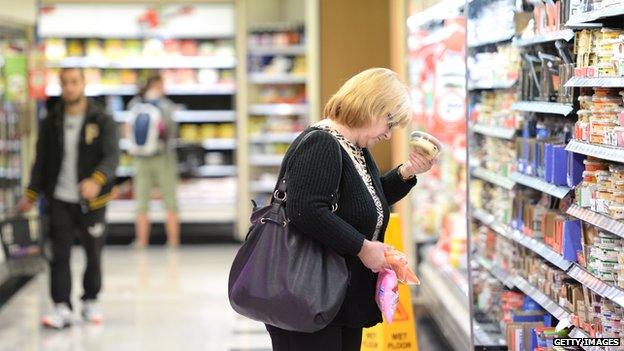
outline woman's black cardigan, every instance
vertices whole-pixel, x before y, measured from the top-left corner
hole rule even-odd
[[[345,257],[350,279],[346,296],[340,311],[331,324],[357,328],[372,326],[382,321],[381,315],[374,298],[377,275],[363,265],[357,255],[360,251],[365,238],[370,240],[375,230],[377,219],[376,207],[368,190],[347,153],[332,135],[323,131],[314,133],[298,148],[295,156],[293,151],[306,134],[317,129],[310,126],[292,144],[285,156],[283,165],[289,164],[286,210],[292,225],[296,226],[301,232],[329,247]],[[382,204],[384,212],[384,219],[378,240],[383,242],[383,234],[387,226],[390,212],[389,207],[406,196],[416,183],[416,179],[405,181],[401,180],[397,167],[381,177],[369,151],[364,149],[367,166]],[[334,214],[331,209],[337,187],[339,192],[338,209]],[[284,175],[285,167],[281,168],[279,179]]]

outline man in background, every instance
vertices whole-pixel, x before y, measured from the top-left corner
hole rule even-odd
[[[70,254],[73,242],[78,237],[86,253],[87,262],[83,277],[82,316],[87,322],[102,323],[102,315],[96,303],[102,285],[101,256],[106,231],[105,214],[119,159],[119,142],[115,122],[97,103],[85,97],[85,78],[82,70],[75,68],[64,68],[60,74],[62,92],[60,101],[51,109],[40,124],[36,149],[36,157],[31,173],[31,182],[18,205],[18,211],[25,212],[32,210],[39,195],[44,195],[46,202],[45,212],[49,220],[48,233],[52,251],[50,266],[50,291],[54,306],[53,311],[42,319],[44,326],[60,330],[72,324],[72,319]]]

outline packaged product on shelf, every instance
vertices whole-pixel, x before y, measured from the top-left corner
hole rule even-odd
[[[85,68],[83,72],[84,72],[85,76],[85,81],[86,79],[87,84],[98,84],[102,83],[102,70],[101,70],[97,68]]]
[[[232,70],[220,70],[219,73],[219,83],[226,84],[233,84],[235,81],[235,72]]]
[[[207,139],[213,139],[218,137],[218,129],[216,124],[211,123],[201,124],[199,135],[200,133],[200,138],[204,140]]]
[[[220,75],[218,70],[214,69],[199,69],[197,72],[197,77],[198,83],[202,84],[203,85],[210,85],[217,84],[220,80]]]
[[[85,55],[85,49],[81,40],[73,39],[71,40],[67,40],[67,56],[74,57],[80,57]]]
[[[86,56],[89,57],[95,58],[99,58],[103,57],[104,51],[102,43],[103,42],[99,39],[88,39],[86,42]]]
[[[142,41],[133,39],[127,39],[129,40],[124,40],[123,47],[124,53],[125,51],[125,56],[136,57],[137,57],[141,56],[143,45]]]
[[[104,56],[111,60],[118,60],[124,57],[125,53],[122,40],[116,39],[106,39],[104,42]]]
[[[469,84],[489,85],[514,81],[519,78],[520,58],[520,53],[518,49],[510,45],[498,46],[496,52],[480,52],[468,58],[469,78]]]
[[[174,39],[168,39],[164,40],[164,50],[166,54],[172,56],[176,56],[181,55],[181,44],[180,40]]]
[[[138,80],[138,76],[136,71],[131,69],[123,69],[119,72],[120,76],[120,80],[121,84],[132,85],[132,84],[136,84]]]
[[[587,29],[576,32],[575,45],[575,53],[577,54],[576,67],[573,75],[579,77],[619,77],[624,76],[624,56],[622,53],[622,47],[624,47],[624,30],[618,29],[603,28],[601,29]]]
[[[199,49],[197,40],[190,39],[186,39],[181,41],[180,47],[180,51],[182,55],[187,56],[198,56],[199,54]]]
[[[151,38],[144,41],[143,46],[143,50],[142,55],[145,57],[157,57],[161,56],[165,54],[165,50],[163,40]]]
[[[500,39],[502,34],[509,33],[509,39],[515,33],[514,11],[513,2],[503,0],[497,1],[477,3],[470,9],[469,19],[467,23],[468,27],[468,44],[472,43]]]
[[[59,61],[63,59],[67,56],[67,49],[66,44],[64,39],[49,38],[45,40],[45,54],[46,60],[51,61]]]
[[[225,162],[224,154],[221,152],[208,152],[205,154],[204,163],[207,165],[214,166],[223,165]]]
[[[220,138],[232,139],[235,138],[236,131],[235,126],[233,123],[222,123],[224,124],[219,124],[217,128],[217,137]]]
[[[509,128],[516,128],[516,112],[510,108],[517,100],[515,91],[507,90],[498,90],[496,91],[483,91],[473,97],[474,101],[470,105],[470,120],[474,123],[490,126]]]
[[[199,126],[195,124],[184,124],[180,126],[179,131],[180,137],[184,142],[193,143],[200,141],[201,141],[200,133],[199,130]]]
[[[234,57],[235,55],[234,43],[230,40],[220,40],[215,42],[214,52],[213,55],[219,57]],[[201,45],[200,47],[200,52],[201,50]]]

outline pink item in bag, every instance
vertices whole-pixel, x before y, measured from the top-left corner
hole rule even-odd
[[[375,299],[378,306],[388,324],[392,324],[394,314],[396,310],[399,299],[398,286],[398,280],[395,272],[391,269],[385,269],[379,273],[377,282]]]

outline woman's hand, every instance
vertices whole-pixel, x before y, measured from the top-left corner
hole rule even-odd
[[[385,251],[387,250],[387,246],[383,242],[364,240],[364,243],[360,252],[358,255],[363,264],[374,272],[377,273],[384,269],[390,267],[387,262],[385,256]]]
[[[422,155],[415,152],[410,152],[407,160],[399,169],[402,178],[406,179],[414,175],[424,173],[430,170],[434,164],[438,163],[438,157],[431,160]]]

